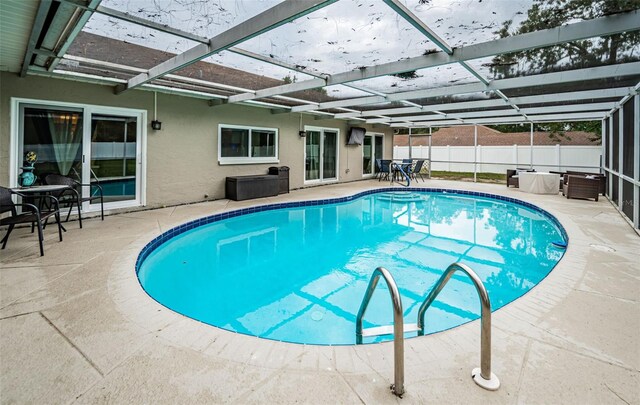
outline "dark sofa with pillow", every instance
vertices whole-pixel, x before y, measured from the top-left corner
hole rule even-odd
[[[605,195],[606,191],[606,176],[602,174],[598,173],[583,172],[577,171],[566,171],[566,174],[570,175],[581,176],[589,178],[594,178],[599,181],[599,185],[598,189],[600,195]]]

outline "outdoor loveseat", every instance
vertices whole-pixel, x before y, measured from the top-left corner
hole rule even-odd
[[[565,174],[563,178],[563,184],[562,193],[568,198],[578,198],[589,199],[593,198],[598,201],[600,190],[600,179],[594,176],[589,176]]]

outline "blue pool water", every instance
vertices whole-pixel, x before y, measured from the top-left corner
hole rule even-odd
[[[141,284],[150,296],[172,310],[203,322],[233,331],[283,341],[312,344],[354,344],[356,315],[372,272],[378,266],[386,267],[394,276],[402,297],[406,323],[415,323],[419,306],[447,266],[459,261],[470,266],[485,283],[494,311],[521,296],[544,278],[562,257],[564,250],[552,245],[554,241],[566,241],[566,236],[552,216],[527,204],[457,193],[425,192],[395,196],[387,192],[377,192],[339,203],[287,208],[266,207],[267,211],[250,213],[229,218],[217,217],[184,226],[164,235],[145,248],[138,261],[138,276]],[[427,333],[444,330],[478,318],[480,304],[470,280],[457,272],[426,314]],[[389,294],[382,281],[378,286],[365,317],[364,327],[392,324],[392,313]]]

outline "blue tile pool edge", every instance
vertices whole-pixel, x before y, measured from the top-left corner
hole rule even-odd
[[[518,199],[487,193],[471,191],[437,188],[416,188],[392,187],[367,190],[350,196],[327,199],[301,201],[261,205],[222,213],[193,220],[172,228],[153,239],[143,248],[136,259],[135,270],[137,276],[144,260],[158,247],[174,237],[192,229],[226,219],[248,214],[284,208],[296,208],[300,207],[325,205],[337,203],[348,202],[364,196],[385,192],[408,191],[452,194],[481,197],[509,202],[529,208],[545,216],[557,226],[567,246],[569,239],[567,232],[558,219],[547,211],[533,204]]]

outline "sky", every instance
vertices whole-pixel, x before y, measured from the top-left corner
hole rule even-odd
[[[440,50],[381,0],[341,0],[328,6],[238,45],[237,47],[297,65],[308,67],[327,74],[332,74],[421,55],[428,50]],[[513,20],[515,26],[526,17],[526,11],[534,0],[428,0],[422,5],[419,0],[402,0],[405,5],[451,46],[458,47],[498,38],[495,32],[505,20]],[[279,0],[103,0],[101,5],[206,37],[210,38],[279,3]],[[183,52],[197,43],[94,13],[85,27],[85,31],[173,53]],[[356,83],[360,87],[389,93],[478,81],[458,64],[416,71],[418,78],[408,79],[387,76]],[[310,79],[308,75],[292,71],[228,52],[223,52],[206,59],[207,61],[279,79],[288,76],[298,81]],[[369,94],[343,86],[335,86],[326,90],[330,95],[336,97],[357,97]],[[490,59],[469,62],[489,79],[490,75],[486,65]]]

